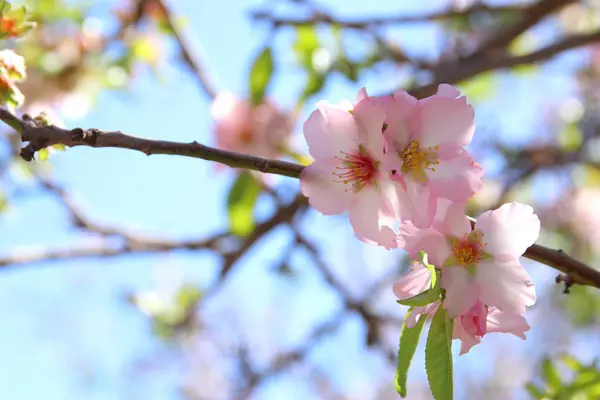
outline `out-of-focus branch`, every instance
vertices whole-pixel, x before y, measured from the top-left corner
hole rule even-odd
[[[489,51],[505,47],[509,44],[521,34],[537,24],[544,18],[566,5],[573,2],[575,0],[541,0],[527,8],[522,10],[520,14],[520,18],[513,24],[499,29],[497,33],[491,36],[479,45],[479,49],[470,57],[475,57],[489,52]]]
[[[420,15],[408,16],[404,14],[391,16],[379,17],[364,19],[346,19],[336,18],[323,12],[316,12],[311,16],[307,18],[289,17],[279,17],[267,11],[258,11],[251,14],[252,19],[268,21],[276,26],[295,26],[320,23],[325,24],[339,25],[346,28],[361,29],[378,26],[387,25],[441,21],[467,17],[477,13],[502,14],[514,14],[522,11],[524,7],[519,5],[507,6],[489,6],[479,3],[464,9],[453,9]]]
[[[199,59],[199,58],[192,50],[184,35],[179,29],[172,13],[164,0],[155,0],[157,5],[159,6],[164,15],[165,21],[169,30],[172,31],[173,36],[177,43],[180,53],[182,59],[193,73],[198,82],[200,87],[209,99],[213,99],[216,95],[217,91],[213,86],[205,67]]]
[[[334,316],[315,328],[301,346],[293,350],[281,353],[277,355],[267,368],[259,372],[252,371],[248,371],[248,384],[233,398],[237,400],[243,400],[251,398],[252,394],[265,379],[272,377],[282,372],[295,363],[302,361],[313,346],[317,342],[326,336],[334,332],[342,324],[343,320],[347,314],[347,310],[343,310]]]
[[[36,176],[39,182],[45,190],[55,195],[67,211],[73,225],[78,228],[105,236],[117,236],[133,240],[133,237],[127,232],[115,228],[103,226],[93,221],[86,216],[75,202],[69,192],[46,177],[40,176]]]
[[[376,315],[367,308],[365,301],[358,301],[352,298],[353,297],[340,281],[335,277],[326,264],[320,257],[318,249],[303,236],[300,232],[296,230],[296,241],[304,247],[308,252],[316,267],[321,273],[328,284],[339,293],[344,302],[346,309],[352,310],[358,313],[366,324],[366,337],[367,345],[371,346],[378,342],[379,334],[379,328],[383,319]],[[394,360],[396,356],[395,354],[386,354],[389,359]],[[390,280],[385,279],[387,283]]]
[[[472,61],[467,61],[454,65],[455,62],[442,65],[438,68],[439,72],[435,82],[430,84],[413,89],[409,91],[412,95],[418,98],[426,97],[435,93],[439,84],[444,83],[455,84],[480,74],[488,71],[515,67],[521,65],[532,64],[550,59],[558,55],[563,52],[594,43],[600,41],[600,29],[591,33],[585,34],[572,35],[536,51],[524,55],[516,56],[504,55],[483,57]]]
[[[146,239],[131,239],[120,242],[103,239],[96,245],[87,245],[75,246],[65,249],[28,248],[17,251],[0,258],[0,267],[4,268],[49,261],[66,261],[87,258],[106,258],[134,254],[147,254],[180,250],[213,250],[218,251],[225,234],[218,234],[210,238],[197,240],[174,240],[162,239],[158,240]]]
[[[38,126],[31,118],[25,118],[21,120],[8,111],[0,108],[0,119],[21,132],[23,141],[31,142],[23,149],[22,156],[27,160],[31,160],[35,151],[50,145],[61,143],[67,146],[112,147],[122,148],[140,151],[149,154],[168,154],[195,157],[217,162],[237,168],[244,168],[291,177],[299,178],[301,172],[304,167],[299,164],[229,152],[202,145],[196,142],[191,143],[183,143],[148,140],[125,135],[120,132],[111,132],[105,133],[98,130],[89,130],[75,129],[70,131],[53,126]],[[574,283],[600,288],[600,272],[576,260],[561,252],[535,244],[526,251],[524,256],[548,265],[568,275],[573,277]],[[600,32],[595,34],[600,36]]]

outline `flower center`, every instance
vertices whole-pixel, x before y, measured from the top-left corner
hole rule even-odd
[[[452,251],[456,262],[464,267],[473,266],[483,259],[487,255],[484,251],[487,243],[483,242],[483,233],[477,231],[473,231],[468,234],[465,234],[462,239],[452,239]]]
[[[251,144],[254,140],[254,135],[251,128],[246,128],[241,131],[240,136],[240,142],[247,145]]]
[[[333,182],[339,182],[352,185],[345,191],[352,190],[358,191],[375,181],[378,170],[379,162],[373,159],[364,148],[363,146],[359,146],[358,152],[352,153],[340,152],[340,156],[334,157],[341,162],[336,167],[336,171],[331,173],[336,177]]]
[[[436,152],[440,148],[437,146],[433,147],[421,148],[419,142],[415,140],[410,143],[404,150],[400,152],[400,156],[403,160],[403,164],[401,168],[402,173],[411,175],[415,180],[423,182],[426,180],[425,170],[435,171],[435,165],[439,165],[438,157]]]
[[[9,35],[12,37],[17,35],[16,29],[16,22],[14,19],[10,18],[1,18],[0,16],[0,31]]]

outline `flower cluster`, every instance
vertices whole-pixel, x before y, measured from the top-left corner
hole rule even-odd
[[[453,321],[453,338],[462,340],[461,354],[465,353],[488,332],[507,332],[523,338],[529,327],[523,316],[527,307],[536,301],[535,289],[528,274],[519,262],[519,258],[538,237],[541,223],[531,207],[516,203],[506,204],[496,210],[484,212],[474,224],[465,214],[465,203],[483,187],[483,169],[464,148],[471,142],[475,130],[474,111],[457,89],[447,84],[442,84],[435,95],[419,101],[404,91],[398,91],[391,96],[372,97],[362,88],[350,109],[325,102],[319,103],[304,125],[304,134],[314,161],[301,174],[301,189],[313,208],[326,215],[340,214],[347,211],[356,236],[363,241],[390,249],[399,248],[406,250],[414,260],[424,253],[435,270],[418,261],[403,279],[394,285],[394,292],[401,301],[433,291],[432,278],[438,276],[435,295],[426,304],[413,309],[406,323],[408,328],[414,326],[419,318],[432,317],[441,305]]]

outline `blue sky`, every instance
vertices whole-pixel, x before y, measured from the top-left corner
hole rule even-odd
[[[136,290],[150,290],[170,281],[188,280],[205,287],[215,278],[217,258],[208,253],[182,253],[39,264],[3,271],[0,277],[0,315],[6,316],[0,335],[0,398],[61,400],[68,399],[177,399],[173,387],[178,382],[177,366],[141,377],[130,371],[131,360],[146,358],[160,347],[150,334],[145,319],[122,300],[123,294]],[[206,237],[227,227],[225,199],[233,174],[224,171],[215,179],[214,165],[205,161],[167,156],[150,156],[123,150],[76,148],[52,157],[55,179],[71,189],[91,217],[104,223],[173,238]],[[286,348],[299,342],[313,323],[325,320],[339,309],[340,303],[300,254],[294,256],[292,263],[299,271],[301,287],[273,276],[265,266],[276,262],[290,235],[280,229],[254,249],[206,312],[225,333],[231,326],[220,320],[224,310],[235,310],[235,316],[250,333],[257,347],[274,340]],[[149,138],[212,143],[209,103],[190,75],[173,62],[164,71],[164,83],[158,84],[148,72],[138,77],[130,93],[104,92],[86,118],[67,122],[69,126],[95,127],[108,130],[114,129]],[[266,31],[249,21],[247,12],[262,3],[257,1],[202,2],[187,0],[172,2],[176,11],[190,18],[187,33],[218,88],[245,94],[250,61],[266,37]],[[499,131],[507,143],[525,142],[538,120],[534,107],[542,101],[559,100],[572,90],[568,75],[578,56],[568,55],[547,66],[542,74],[533,78],[502,77],[495,100],[477,106],[477,120],[482,132]],[[302,227],[326,252],[325,257],[335,271],[343,275],[352,292],[360,295],[364,282],[372,280],[399,255],[364,246],[354,239],[345,218],[326,218],[311,212]],[[86,239],[66,225],[64,210],[50,197],[32,197],[21,200],[0,221],[0,254],[25,246],[73,246]],[[369,375],[385,373],[384,365],[376,355],[365,353],[359,346],[363,327],[352,317],[340,329],[340,333],[316,348],[310,359],[333,374],[338,385],[356,385],[350,388],[361,400],[374,398],[368,387]],[[473,374],[491,364],[488,356],[503,345],[516,352],[535,351],[533,339],[547,334],[535,327],[526,343],[513,338],[487,338],[483,345],[457,361],[458,374]],[[441,1],[407,2],[336,0],[325,3],[329,10],[348,16],[384,14],[388,11],[430,9],[446,3]],[[411,51],[424,56],[434,54],[439,31],[412,26],[401,31],[389,30]],[[302,74],[276,76],[271,93],[282,105],[291,106],[302,87]],[[257,399],[301,399],[311,395],[284,378],[264,387]],[[334,101],[353,98],[359,87],[336,77],[319,97]],[[390,88],[398,79],[390,70],[382,75],[369,74],[362,83],[372,92]],[[546,268],[532,268],[540,292],[552,285],[553,273]],[[415,379],[423,376],[422,348],[410,375]],[[339,362],[339,343],[344,343],[347,358],[360,357],[361,362]],[[503,168],[492,159],[480,160],[491,174]],[[284,49],[293,37],[286,32],[277,39],[277,45]],[[582,336],[580,343],[595,344],[590,337]],[[286,310],[293,310],[294,320],[287,319]]]

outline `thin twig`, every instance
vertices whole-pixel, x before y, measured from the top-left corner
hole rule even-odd
[[[278,17],[267,11],[252,12],[251,17],[256,20],[264,20],[268,21],[276,26],[298,26],[312,24],[326,24],[339,25],[346,28],[359,29],[364,29],[376,26],[441,21],[467,17],[477,13],[487,13],[496,15],[501,14],[514,14],[522,11],[524,7],[519,5],[507,6],[489,6],[479,3],[465,9],[453,9],[421,15],[408,16],[404,14],[400,15],[370,18],[345,19],[337,18],[322,12],[318,12],[308,18],[288,17]]]
[[[600,41],[600,29],[587,34],[571,35],[543,48],[524,55],[516,56],[505,55],[504,53],[498,56],[490,56],[472,61],[466,61],[453,65],[457,61],[453,61],[436,68],[440,71],[434,82],[408,91],[417,98],[427,97],[435,93],[439,84],[444,83],[455,84],[483,73],[494,70],[510,68],[521,65],[532,64],[550,59],[568,50],[571,50]]]
[[[200,87],[208,98],[212,99],[216,96],[217,92],[208,76],[205,66],[200,61],[197,55],[193,53],[190,46],[185,37],[178,27],[173,14],[163,0],[157,0],[156,3],[161,9],[164,15],[165,21],[168,28],[172,33],[177,43],[181,57],[185,64],[190,68],[198,82]]]
[[[502,27],[493,35],[479,45],[479,50],[470,56],[477,57],[492,50],[503,48],[510,44],[513,40],[526,31],[537,24],[548,15],[568,4],[575,0],[540,0],[540,1],[521,11],[519,19],[513,24],[506,27]]]

